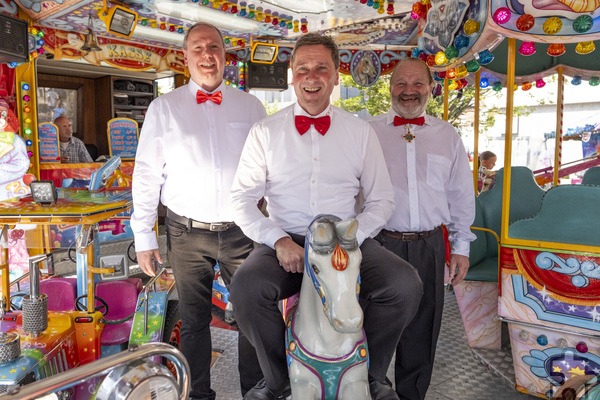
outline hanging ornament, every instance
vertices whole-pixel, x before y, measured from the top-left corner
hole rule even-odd
[[[551,56],[556,57],[563,55],[566,51],[566,48],[564,44],[560,43],[554,43],[549,45],[547,50],[547,54]]]
[[[511,12],[509,8],[505,7],[499,7],[493,14],[493,19],[497,24],[502,25],[506,23],[510,20],[511,16]]]
[[[580,85],[582,81],[582,77],[577,75],[573,77],[571,81],[571,84],[576,86]]]
[[[480,81],[480,86],[481,88],[485,88],[489,87],[489,82],[488,78],[481,78]]]
[[[589,54],[593,52],[595,49],[595,45],[593,41],[588,41],[586,42],[581,42],[577,44],[575,49],[576,53],[583,55]]]
[[[448,90],[450,90],[452,91],[457,89],[458,87],[458,85],[456,81],[454,80],[450,80],[448,83]]]
[[[534,17],[530,14],[523,14],[517,19],[516,24],[517,28],[521,31],[528,31],[534,26],[535,22],[535,21]]]
[[[451,68],[446,71],[446,78],[449,79],[454,79],[456,76],[456,72],[454,68]]]
[[[594,76],[590,78],[589,81],[590,86],[596,86],[600,85],[600,77],[596,76]]]
[[[497,92],[501,90],[502,89],[502,85],[501,82],[497,81],[495,82],[494,82],[493,86],[493,90]]]
[[[470,60],[465,64],[466,66],[466,68],[469,73],[473,73],[477,72],[480,68],[480,65],[478,61],[474,59],[471,60]]]
[[[433,96],[439,96],[443,93],[443,89],[442,85],[438,83],[438,84],[435,85],[433,91]]]
[[[560,18],[558,17],[550,17],[544,22],[543,26],[543,30],[545,33],[549,35],[553,35],[559,32],[562,28],[562,22]]]
[[[465,23],[463,27],[463,30],[466,35],[470,35],[474,33],[479,32],[480,28],[480,23],[474,20],[470,19],[468,19]]]
[[[536,88],[543,88],[546,84],[544,80],[542,79],[544,78],[541,78],[536,80]]]
[[[490,63],[494,60],[494,56],[493,55],[488,49],[481,51],[478,55],[478,60],[481,65],[486,65]]]
[[[418,58],[425,62],[426,63],[431,66],[434,65],[435,65],[434,58],[436,57],[433,55],[427,55],[427,54],[423,52],[419,54]],[[429,57],[431,56],[433,64],[430,65],[429,62]]]
[[[417,48],[413,48],[411,52],[411,57],[414,58],[419,58],[420,54],[424,53],[423,52],[423,51]]]
[[[524,82],[521,87],[523,91],[527,91],[531,89],[532,88],[532,84],[529,82]]]
[[[581,15],[576,18],[573,22],[573,28],[575,32],[580,33],[584,33],[588,31],[592,28],[593,24],[593,20],[591,16],[586,14],[585,15]]]
[[[534,42],[522,42],[520,46],[519,47],[519,53],[524,56],[530,56],[536,53],[536,47]]]

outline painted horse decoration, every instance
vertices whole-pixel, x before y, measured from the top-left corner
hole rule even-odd
[[[334,215],[320,215],[313,220],[308,229],[305,246],[305,269],[299,299],[287,317],[286,347],[290,379],[293,399],[350,400],[370,400],[368,377],[368,353],[366,339],[363,329],[363,313],[358,301],[358,294],[360,287],[359,271],[362,258],[356,237],[359,222],[355,219],[343,221]]]

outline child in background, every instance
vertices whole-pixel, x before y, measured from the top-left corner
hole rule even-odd
[[[495,167],[497,156],[493,152],[489,151],[485,151],[480,154],[479,159],[479,173],[478,188],[480,193],[481,193],[490,189],[494,186],[495,182],[496,172],[491,170]]]

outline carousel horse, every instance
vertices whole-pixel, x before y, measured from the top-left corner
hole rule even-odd
[[[305,269],[299,298],[294,308],[287,315],[286,343],[289,374],[293,399],[352,400],[370,400],[368,378],[368,355],[366,339],[363,329],[363,313],[358,301],[358,293],[360,288],[359,271],[362,257],[356,238],[358,221],[354,219],[343,221],[334,215],[320,215],[309,225],[305,246]]]

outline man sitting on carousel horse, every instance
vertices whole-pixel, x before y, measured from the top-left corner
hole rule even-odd
[[[373,239],[392,214],[394,206],[393,190],[380,145],[373,130],[368,123],[330,104],[330,95],[339,81],[339,54],[337,46],[331,38],[314,34],[306,34],[298,39],[291,60],[294,87],[298,102],[254,125],[243,150],[231,194],[235,220],[247,236],[259,243],[233,277],[230,288],[237,324],[256,349],[264,377],[243,399],[281,399],[289,395],[290,390],[285,351],[285,325],[277,303],[299,292],[303,277],[304,261],[304,237],[307,227],[318,214],[333,214],[343,219],[356,218],[360,224],[356,237],[362,253],[360,298],[365,314],[364,324],[370,357],[369,371],[370,391],[373,399],[399,399],[385,378],[395,349],[403,330],[414,316],[422,295],[422,284],[414,268]],[[267,199],[269,217],[265,217],[255,205],[263,196]],[[354,210],[359,194],[365,198],[361,210]]]

